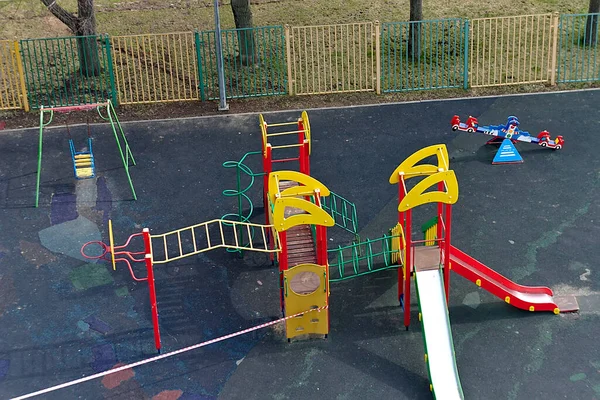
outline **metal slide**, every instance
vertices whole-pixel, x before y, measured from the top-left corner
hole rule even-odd
[[[508,303],[520,309],[532,311],[550,311],[558,314],[561,311],[568,311],[568,305],[559,304],[553,296],[553,292],[550,288],[544,287],[536,287],[519,285],[495,271],[453,246],[451,246],[450,253],[450,260],[453,271],[464,277]]]
[[[416,287],[423,328],[426,358],[431,384],[431,389],[435,398],[439,400],[447,400],[464,399],[463,393],[456,364],[451,330],[445,294],[442,269],[432,269],[416,272]]]

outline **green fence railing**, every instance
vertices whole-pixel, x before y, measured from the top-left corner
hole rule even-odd
[[[21,40],[20,45],[28,97],[31,108],[69,106],[74,105],[100,103],[110,99],[116,103],[116,96],[109,40],[107,36],[81,36],[77,37],[69,37]]]
[[[239,98],[286,94],[287,90],[285,43],[284,30],[282,26],[267,26],[254,28],[222,30],[222,39],[226,92],[227,98]],[[202,96],[210,100],[219,99],[218,76],[215,40],[215,31],[202,31],[200,35],[200,50],[198,54],[201,59],[201,91]]]
[[[336,258],[329,263],[329,281],[334,282],[341,281],[376,272],[399,267],[397,263],[392,260],[396,259],[393,254],[399,255],[399,251],[393,249],[392,240],[399,240],[400,235],[385,235],[380,238],[372,240],[368,239],[363,242],[353,244],[328,250],[328,255],[332,255]]]
[[[331,191],[329,196],[322,198],[322,208],[326,211],[333,217],[335,225],[355,235],[358,235],[358,226],[357,213],[355,204],[349,201],[343,197]]]
[[[600,38],[598,34],[598,24],[600,21],[600,14],[570,14],[560,16],[557,58],[557,82],[565,83],[572,82],[581,82],[596,81],[600,80]]]
[[[396,92],[418,90],[448,88],[464,87],[465,45],[465,25],[462,19],[445,19],[417,22],[408,22],[386,23],[382,24],[381,40],[382,92]]]

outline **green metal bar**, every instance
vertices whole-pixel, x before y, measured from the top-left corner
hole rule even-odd
[[[62,105],[66,102],[68,102],[68,92],[67,85],[59,85],[59,81],[66,82],[65,77],[62,53],[61,48],[58,44],[58,42],[52,41],[52,53],[55,57],[55,61],[57,72],[57,74],[60,69],[60,74],[61,76],[57,83],[57,89],[59,100],[59,104]],[[51,72],[50,68],[46,69],[46,71]],[[46,40],[45,43],[49,43],[49,40]],[[65,99],[63,101],[63,91]]]
[[[48,125],[52,122],[53,116],[53,110],[49,110],[50,114],[49,122],[44,123],[44,113],[45,111],[41,105],[40,116],[40,127],[39,131],[38,154],[37,174],[36,181],[36,194],[35,207],[37,208],[39,205],[40,183],[41,177],[42,160],[43,144],[43,131],[44,127]]]
[[[341,246],[338,246],[338,258],[340,261],[338,265],[338,269],[339,275],[342,279],[344,278],[344,274],[345,270],[344,265],[344,259],[343,252]]]
[[[71,58],[74,62],[79,63],[79,54],[77,48],[77,43],[75,38],[75,44],[73,45],[74,42],[72,37],[68,39],[66,38],[60,39],[65,43],[69,40],[69,47],[71,54]],[[74,87],[79,87],[83,82],[82,74],[81,69],[76,67],[79,72],[78,74],[73,73],[72,79],[73,79],[75,83]],[[77,99],[78,99],[77,103],[81,104],[83,102],[79,93]],[[71,102],[74,104],[76,101]],[[85,101],[85,96],[84,99]]]
[[[205,101],[205,93],[204,82],[202,62],[202,56],[201,49],[202,43],[200,39],[200,33],[195,29],[194,35],[196,58],[197,65],[198,81],[200,97],[200,101]]]
[[[469,85],[468,65],[469,59],[469,33],[470,31],[469,20],[465,20],[464,25],[464,47],[463,56],[464,60],[463,69],[463,89],[467,90]]]
[[[134,166],[135,162],[128,143],[121,126],[119,122],[115,111],[110,102],[108,100],[107,109],[107,115],[110,122],[119,151],[125,170],[132,193],[134,200],[137,200],[137,197],[129,171],[129,167],[128,160],[130,155]],[[127,161],[124,154],[117,129],[116,127],[117,125],[124,141],[125,149],[127,156]],[[115,127],[115,120],[117,122]],[[112,118],[114,113],[114,119]]]
[[[108,66],[112,102],[114,103],[115,107],[118,107],[118,95],[116,87],[114,70],[112,54],[112,48],[109,35],[106,35],[105,38],[106,62]]]

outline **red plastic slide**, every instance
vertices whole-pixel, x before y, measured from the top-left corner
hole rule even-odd
[[[471,281],[496,296],[504,300],[508,303],[520,309],[532,311],[550,311],[557,314],[561,311],[555,301],[552,290],[546,287],[535,287],[519,285],[500,274],[453,246],[451,246],[450,253],[451,270]]]

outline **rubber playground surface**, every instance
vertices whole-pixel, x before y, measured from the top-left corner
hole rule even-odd
[[[312,132],[311,175],[357,205],[360,238],[377,238],[396,223],[397,189],[387,178],[401,161],[418,149],[437,143],[447,144],[461,193],[453,209],[452,244],[519,284],[551,287],[557,294],[576,294],[581,312],[574,314],[532,313],[514,308],[453,273],[449,309],[457,364],[465,399],[600,399],[600,285],[596,266],[600,258],[600,179],[599,90],[564,93],[385,105],[339,109],[309,110]],[[0,136],[0,398],[14,397],[155,355],[147,284],[134,282],[125,266],[88,262],[79,253],[82,244],[93,239],[108,242],[107,222],[112,219],[118,245],[145,226],[157,234],[236,212],[237,200],[222,195],[223,190],[236,188],[235,173],[221,164],[262,148],[257,114],[177,120],[128,123],[124,126],[138,165],[130,169],[139,199],[133,202],[112,134],[106,125],[92,126],[98,178],[75,181],[64,128],[49,129],[45,137],[40,208],[34,209],[37,130],[4,131]],[[41,396],[46,399],[426,399],[431,398],[415,296],[411,328],[405,332],[397,299],[397,272],[389,270],[331,284],[329,338],[288,343],[279,325]],[[280,318],[277,271],[264,254],[246,253],[243,259],[224,250],[217,250],[155,268],[163,352],[168,352]],[[516,145],[525,162],[518,165],[490,165],[497,147],[485,146],[487,136],[450,131],[452,115],[476,116],[481,124],[502,124],[508,115],[518,115],[522,129],[535,134],[544,129],[566,138],[563,150],[553,151],[523,142]],[[256,207],[253,222],[264,221],[261,199],[262,180],[258,179],[249,193]],[[353,236],[335,227],[328,229],[331,248],[351,242]],[[268,122],[292,121],[299,111],[265,114]],[[250,156],[247,163],[255,173],[261,171],[260,156]],[[432,218],[427,209],[414,215],[416,226]],[[86,127],[71,128],[76,141],[86,139]]]

